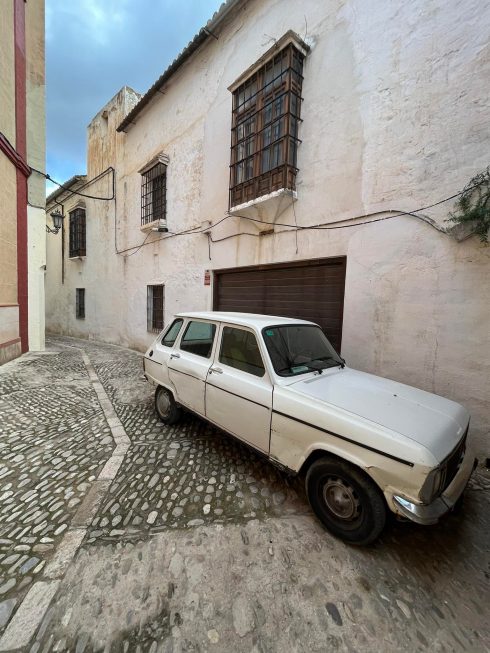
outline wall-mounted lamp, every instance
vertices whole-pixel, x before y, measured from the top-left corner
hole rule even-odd
[[[53,221],[54,229],[52,229],[46,224],[46,230],[48,233],[57,234],[62,227],[64,218],[65,216],[57,209],[50,214]]]

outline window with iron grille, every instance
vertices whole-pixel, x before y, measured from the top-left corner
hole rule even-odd
[[[147,330],[153,332],[159,332],[163,329],[164,323],[164,285],[151,285],[147,287]]]
[[[280,189],[294,190],[297,167],[298,128],[300,120],[303,61],[305,56],[290,42],[286,47],[273,56],[233,91],[233,101],[229,206],[233,207]]]
[[[145,225],[157,220],[166,219],[166,166],[162,163],[158,163],[142,174],[141,201],[141,224]]]
[[[77,208],[69,213],[69,258],[73,257],[86,256],[86,218],[85,209],[81,208]]]
[[[85,319],[85,288],[76,288],[76,319]]]

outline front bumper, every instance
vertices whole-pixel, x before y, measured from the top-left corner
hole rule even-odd
[[[452,509],[462,494],[478,462],[470,446],[467,445],[465,454],[457,473],[450,484],[439,497],[429,504],[418,504],[411,501],[402,496],[394,495],[393,500],[396,510],[410,520],[423,525],[429,525],[437,523],[439,519]]]

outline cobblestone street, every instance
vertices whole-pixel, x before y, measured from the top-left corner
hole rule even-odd
[[[466,494],[464,510],[427,529],[410,524],[390,524],[380,541],[364,550],[348,546],[328,535],[310,512],[300,479],[290,480],[245,447],[189,414],[175,427],[164,427],[153,410],[153,389],[142,376],[141,356],[131,350],[69,338],[51,337],[45,353],[32,353],[0,367],[0,631],[0,650],[104,652],[251,651],[490,651],[490,473],[479,467]]]

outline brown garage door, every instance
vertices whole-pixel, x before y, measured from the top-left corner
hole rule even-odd
[[[214,286],[214,310],[258,313],[310,320],[319,324],[325,332],[335,348],[340,351],[341,344],[346,258],[340,257],[266,266],[258,266],[215,271]]]

